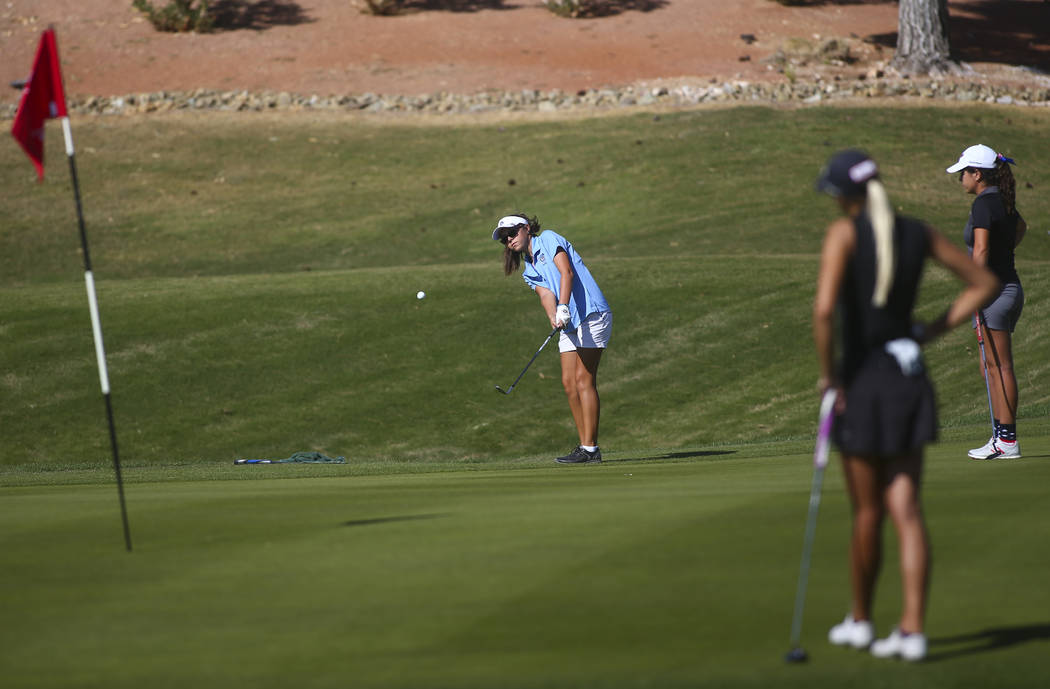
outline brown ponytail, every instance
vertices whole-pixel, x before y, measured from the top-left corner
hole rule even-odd
[[[996,173],[999,190],[1006,213],[1011,216],[1016,212],[1015,204],[1016,198],[1016,183],[1010,168],[1010,164],[1003,160],[996,161]]]
[[[997,186],[1005,210],[1008,216],[1015,214],[1016,185],[1009,162],[1001,156],[996,160],[994,168],[977,168],[981,174],[982,181],[989,186]]]

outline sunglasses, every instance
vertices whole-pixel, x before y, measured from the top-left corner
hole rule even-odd
[[[517,236],[522,228],[521,226],[514,228],[509,228],[501,229],[499,236],[500,242],[505,245],[512,239]]]

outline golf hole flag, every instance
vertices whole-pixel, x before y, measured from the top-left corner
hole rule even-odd
[[[43,32],[32,68],[32,72],[23,90],[12,129],[12,135],[20,144],[35,166],[39,179],[43,180],[44,139],[45,121],[50,118],[66,117],[67,113],[54,30],[50,28]]]
[[[24,87],[12,129],[12,135],[24,149],[36,168],[39,180],[43,179],[44,134],[46,119],[59,118],[61,122],[80,234],[82,255],[85,269],[85,280],[101,390],[104,399],[121,512],[126,550],[130,552],[132,548],[119,456],[99,310],[86,228],[82,208],[71,127],[66,107],[54,29],[49,28],[43,32],[30,75]]]

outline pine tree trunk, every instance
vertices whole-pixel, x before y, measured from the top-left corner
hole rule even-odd
[[[948,30],[948,19],[947,0],[900,0],[899,4],[897,44],[892,66],[902,72],[910,74],[950,73],[959,72],[959,65],[951,60],[951,51]]]

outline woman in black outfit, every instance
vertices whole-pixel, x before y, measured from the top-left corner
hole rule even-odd
[[[997,280],[934,229],[918,220],[894,215],[874,161],[863,152],[848,149],[833,156],[819,177],[817,188],[835,197],[844,215],[826,228],[813,316],[813,331],[820,367],[819,390],[838,389],[833,437],[841,453],[852,508],[852,534],[850,550],[852,609],[843,622],[830,629],[829,640],[835,644],[868,649],[876,656],[919,660],[926,656],[926,639],[923,633],[929,568],[929,546],[919,497],[924,445],[936,438],[937,422],[933,388],[925,372],[919,345],[962,323],[995,292]],[[898,625],[888,637],[876,641],[871,612],[881,553],[881,524],[888,511],[898,535],[904,607]],[[926,257],[933,258],[967,284],[946,311],[928,326],[912,321],[912,314]],[[833,326],[837,305],[840,313],[843,351],[837,367],[835,361]]]
[[[1028,226],[1015,208],[1015,181],[1009,165],[1014,162],[987,146],[975,145],[966,149],[955,164],[946,169],[948,173],[958,173],[960,182],[966,192],[976,196],[964,232],[964,241],[969,248],[974,262],[991,270],[1001,282],[1002,288],[990,304],[982,305],[975,327],[981,327],[986,350],[982,363],[993,419],[993,437],[983,446],[969,451],[969,457],[976,459],[996,459],[1019,458],[1021,454],[1016,432],[1018,389],[1012,358],[1012,335],[1023,308],[1024,294],[1014,263],[1014,253],[1024,236]]]

